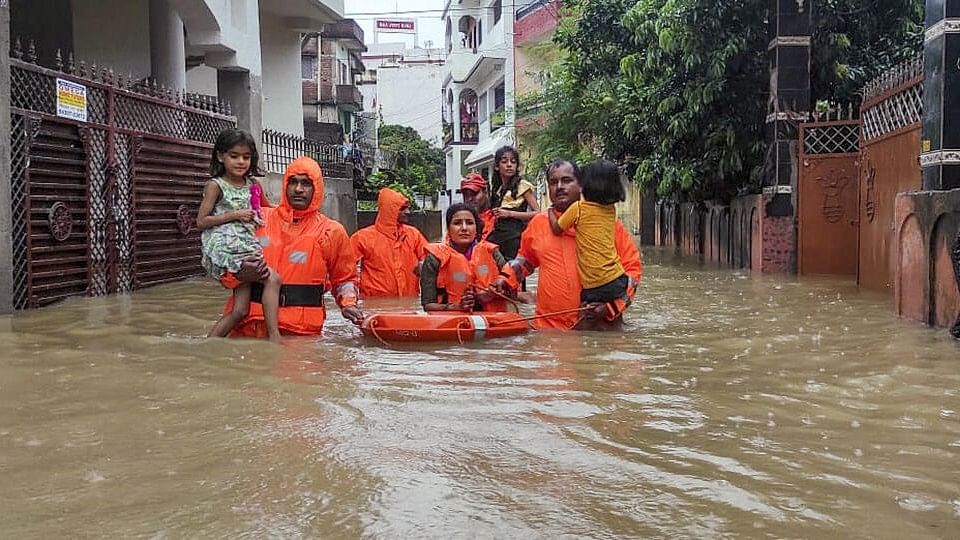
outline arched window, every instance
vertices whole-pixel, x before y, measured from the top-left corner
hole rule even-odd
[[[459,107],[461,134],[461,142],[477,142],[479,139],[479,100],[475,91],[471,89],[466,89],[460,93]]]
[[[466,48],[475,52],[479,43],[477,23],[476,19],[466,14],[465,16],[461,17],[458,23],[458,30],[460,34],[461,44],[462,48]]]

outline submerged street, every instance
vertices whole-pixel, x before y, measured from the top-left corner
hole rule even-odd
[[[956,534],[960,511],[960,373],[956,370],[957,346],[947,335],[894,317],[888,296],[862,291],[848,281],[758,276],[705,266],[647,249],[645,277],[622,334],[544,333],[463,346],[424,343],[391,351],[365,339],[335,311],[323,340],[290,340],[279,346],[253,341],[203,340],[226,295],[213,281],[193,281],[117,296],[69,300],[53,307],[20,313],[0,333],[0,508],[0,529],[11,537],[118,536],[441,537],[800,537],[945,538]],[[395,302],[364,305],[369,312],[408,306]]]

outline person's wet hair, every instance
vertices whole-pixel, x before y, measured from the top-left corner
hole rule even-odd
[[[226,173],[225,165],[219,160],[219,155],[225,153],[235,146],[240,145],[245,145],[250,149],[251,155],[250,166],[246,176],[264,176],[259,167],[259,155],[255,141],[253,137],[249,132],[236,128],[227,128],[220,132],[215,142],[211,157],[210,168],[210,175],[215,178],[224,176]]]
[[[471,205],[463,203],[457,203],[450,206],[447,210],[445,217],[446,226],[449,228],[456,213],[463,211],[467,211],[471,213],[475,220],[477,231],[477,238],[481,238],[483,233],[483,224],[476,209]]]
[[[565,158],[558,158],[551,162],[546,168],[546,177],[549,178],[550,173],[557,168],[564,165],[570,165],[575,179],[579,181],[582,176],[582,172],[580,168],[574,160]]]
[[[579,182],[581,186],[583,198],[588,201],[606,205],[624,201],[627,197],[618,166],[612,162],[604,160],[598,160],[589,163],[583,167]]]

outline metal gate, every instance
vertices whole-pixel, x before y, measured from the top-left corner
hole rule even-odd
[[[862,160],[860,187],[860,219],[858,284],[862,287],[880,291],[892,292],[894,276],[894,253],[896,249],[895,218],[895,202],[898,193],[917,191],[922,187],[922,173],[918,157],[921,147],[921,126],[923,102],[923,59],[918,57],[912,61],[900,65],[864,89],[864,100],[861,111],[863,122]]]
[[[840,120],[800,124],[800,170],[798,182],[798,270],[800,274],[826,274],[856,276],[858,260],[857,252],[858,236],[859,120]]]
[[[14,306],[18,309],[40,307],[74,295],[102,295],[130,290],[203,273],[199,263],[199,235],[190,227],[195,219],[213,141],[220,130],[236,123],[225,105],[208,96],[188,95],[125,80],[104,69],[67,66],[61,72],[33,64],[34,58],[21,59],[16,49],[11,60],[11,174],[13,228]],[[58,116],[58,88],[67,82],[83,87],[83,109],[87,118]]]

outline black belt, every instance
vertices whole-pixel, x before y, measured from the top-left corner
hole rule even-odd
[[[322,285],[281,285],[279,307],[322,307],[325,290]],[[251,290],[251,302],[262,303],[263,284],[259,283],[253,283]]]

